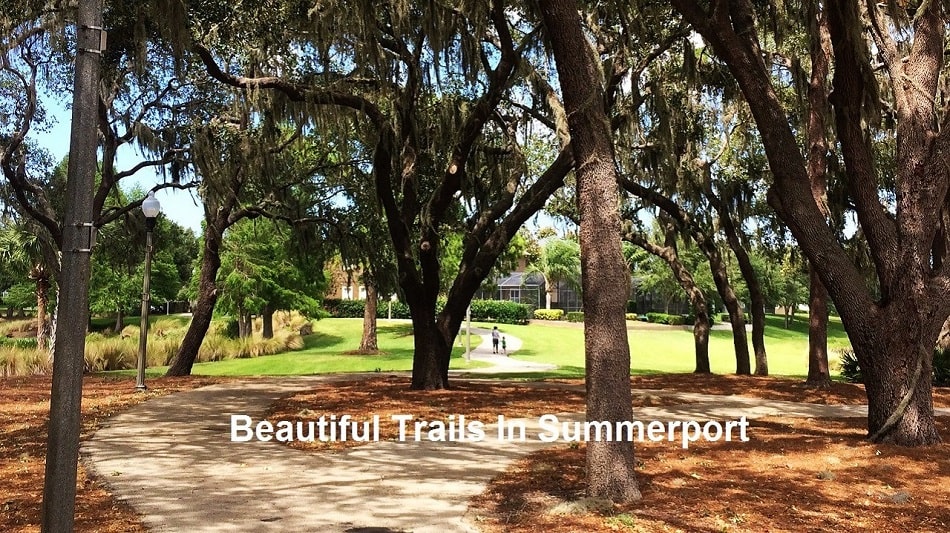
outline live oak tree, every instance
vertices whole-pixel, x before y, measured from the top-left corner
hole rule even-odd
[[[604,82],[594,52],[584,34],[576,2],[541,0],[539,5],[555,59],[570,131],[577,185],[577,209],[580,221],[581,266],[585,315],[584,328],[588,420],[613,422],[632,419],[630,372],[630,350],[627,339],[624,312],[630,282],[620,243],[619,195],[611,128],[605,107]],[[641,496],[636,480],[633,444],[621,440],[589,441],[586,448],[587,495],[622,502],[639,500]]]
[[[204,212],[204,229],[201,264],[197,282],[198,294],[192,312],[192,320],[179,348],[170,362],[166,375],[175,376],[189,375],[211,322],[219,295],[218,272],[222,265],[222,247],[227,230],[244,219],[266,218],[288,218],[287,207],[293,203],[294,187],[319,179],[325,166],[335,166],[324,151],[314,149],[317,145],[307,141],[300,128],[292,129],[285,127],[272,116],[252,113],[253,106],[240,94],[234,94],[216,118],[199,129],[192,148],[192,159],[196,174],[200,176],[201,184],[198,188]],[[328,222],[324,216],[313,216],[313,221]]]
[[[746,0],[714,1],[705,6],[685,0],[672,0],[675,6],[712,47],[736,78],[758,126],[775,180],[769,201],[789,227],[834,301],[864,373],[869,406],[868,435],[871,440],[908,445],[928,445],[941,440],[935,426],[932,398],[932,365],[934,345],[941,327],[950,312],[950,277],[946,267],[948,195],[950,168],[947,159],[949,116],[939,104],[944,70],[947,12],[944,2],[900,3],[833,2],[821,6],[827,11],[833,68],[832,91],[827,100],[833,105],[838,143],[845,162],[848,190],[873,259],[880,295],[877,299],[831,229],[812,192],[806,160],[790,126],[785,108],[777,95],[774,80],[762,57],[753,5]],[[880,131],[881,104],[896,136],[896,155],[891,166],[880,168],[875,164],[874,137],[865,130]],[[881,204],[880,174],[893,177],[892,203]]]
[[[712,321],[711,320],[705,295],[680,256],[677,241],[678,234],[674,223],[667,217],[662,217],[666,219],[662,225],[662,243],[648,237],[644,231],[628,220],[625,226],[629,228],[623,234],[624,240],[640,247],[647,252],[661,260],[672,274],[679,288],[686,293],[695,317],[693,328],[695,356],[695,373],[704,374],[711,373],[708,344]]]
[[[704,199],[704,171],[708,165],[701,157],[703,136],[701,104],[697,99],[696,62],[692,59],[684,28],[661,7],[646,4],[635,10],[617,5],[606,11],[621,20],[616,26],[630,31],[590,30],[598,38],[597,47],[608,58],[604,63],[604,72],[610,72],[606,93],[623,186],[630,194],[667,212],[680,227],[681,232],[692,237],[709,260],[717,288],[730,316],[738,374],[751,373],[744,315],[729,276],[722,251],[717,246],[710,207]],[[764,347],[760,352],[764,361]]]
[[[282,95],[281,108],[318,129],[353,120],[360,126],[357,138],[372,162],[372,184],[386,221],[396,260],[400,287],[412,314],[415,348],[411,386],[416,389],[447,388],[450,350],[472,296],[523,223],[540,209],[570,169],[570,155],[564,151],[541,175],[527,175],[519,142],[526,124],[511,102],[520,97],[522,106],[550,109],[547,93],[532,97],[533,88],[523,81],[527,51],[537,42],[526,19],[514,25],[508,17],[517,9],[502,2],[475,2],[460,10],[434,4],[425,10],[402,4],[374,5],[327,2],[305,14],[290,9],[291,16],[253,37],[261,39],[259,61],[244,71],[236,65],[222,65],[210,38],[195,46],[212,76],[227,84],[258,95],[264,89]],[[462,260],[441,312],[435,310],[441,286],[440,248],[446,232],[464,232]]]

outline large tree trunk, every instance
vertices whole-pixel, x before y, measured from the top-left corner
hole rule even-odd
[[[452,345],[435,325],[434,305],[431,312],[417,307],[411,310],[414,340],[413,365],[410,388],[414,390],[436,390],[449,388],[448,369]]]
[[[543,0],[539,3],[552,45],[571,133],[571,143],[576,163],[577,203],[579,213],[583,296],[588,420],[613,422],[632,419],[630,372],[630,353],[624,316],[629,280],[620,245],[617,180],[610,125],[603,106],[604,94],[593,52],[582,31],[577,2]],[[636,479],[633,443],[618,440],[588,441],[586,457],[589,496],[623,502],[639,500],[641,496]]]
[[[359,352],[374,353],[378,352],[377,316],[378,306],[378,293],[374,282],[367,276],[364,281],[366,289],[366,298],[364,307],[363,328],[363,332],[359,348]]]
[[[729,281],[725,266],[718,253],[706,256],[710,259],[710,267],[717,289],[730,317],[736,360],[736,375],[751,375],[751,365],[746,332],[744,314],[739,301]]]
[[[940,325],[927,324],[925,320],[909,322],[905,318],[920,312],[916,302],[909,299],[901,303],[893,302],[881,320],[866,324],[861,334],[850,335],[863,375],[868,398],[868,435],[871,440],[909,446],[939,443],[940,438],[935,425],[932,397],[932,380],[934,347],[940,330]]]
[[[222,231],[216,228],[214,224],[207,224],[205,229],[204,250],[199,278],[199,293],[197,301],[192,313],[192,320],[176,355],[171,359],[166,376],[185,376],[190,374],[202,343],[211,323],[218,294],[216,287],[216,277],[221,264],[220,249]]]
[[[52,380],[51,385],[45,468],[41,514],[41,532],[65,532],[74,530],[76,487],[80,438],[85,339],[89,318],[89,281],[91,273],[90,254],[85,251],[88,245],[80,228],[93,222],[93,192],[97,167],[97,132],[100,73],[99,33],[92,29],[102,27],[102,5],[98,0],[79,1],[75,17],[76,51],[69,159],[65,192],[66,202],[62,220],[62,239],[57,243],[62,254],[61,269],[56,277],[59,284],[56,327],[60,330],[55,336]]]
[[[274,337],[273,317],[275,310],[270,304],[265,304],[265,305],[262,311],[262,338],[266,339],[270,339]]]
[[[831,384],[827,348],[828,305],[827,307],[828,294],[815,271],[810,265],[809,328],[809,342],[807,386],[819,388],[828,388]]]
[[[831,47],[827,11],[815,12],[818,4],[810,2],[806,6],[811,26],[809,35],[812,66],[808,92],[808,120],[807,135],[808,139],[807,170],[813,198],[826,219],[831,218],[827,198],[827,157],[828,149],[826,116],[831,114],[828,104],[828,75],[830,67]],[[828,293],[813,265],[809,261],[809,342],[807,386],[827,389],[831,384],[827,349]],[[786,317],[786,329],[789,322]]]
[[[36,286],[37,312],[36,316],[37,322],[37,346],[38,350],[44,350],[48,349],[49,331],[47,320],[47,310],[49,302],[49,298],[50,280],[48,276],[39,276],[35,282]]]
[[[749,256],[739,237],[738,230],[733,222],[731,214],[726,209],[724,203],[717,198],[712,199],[712,194],[708,193],[720,216],[720,222],[728,243],[735,255],[741,272],[749,291],[752,322],[752,339],[755,358],[755,375],[768,376],[768,367],[766,350],[764,340],[765,314],[764,310],[765,302],[760,283]]]

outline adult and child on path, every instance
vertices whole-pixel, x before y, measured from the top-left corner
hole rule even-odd
[[[499,352],[499,341],[501,347],[502,353],[507,356],[507,345],[505,337],[500,335],[500,332],[497,326],[494,326],[491,334],[492,338],[493,349],[493,353],[498,354]]]

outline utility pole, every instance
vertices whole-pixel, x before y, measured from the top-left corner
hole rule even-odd
[[[46,533],[65,533],[73,531],[76,492],[85,337],[89,317],[88,300],[91,265],[90,258],[95,236],[92,205],[97,158],[98,133],[97,124],[98,89],[100,80],[100,55],[104,45],[101,0],[79,0],[76,15],[77,55],[75,62],[74,92],[67,180],[67,202],[63,219],[61,248],[62,258],[51,393],[50,414],[42,510],[42,531]]]

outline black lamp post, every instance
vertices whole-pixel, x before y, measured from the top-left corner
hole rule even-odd
[[[152,234],[157,217],[161,211],[160,203],[154,196],[154,192],[150,191],[141,206],[146,222],[146,249],[141,310],[141,317],[139,347],[137,366],[137,372],[136,389],[140,391],[146,390],[145,377],[147,342],[147,335],[149,327],[150,273],[152,249]]]

